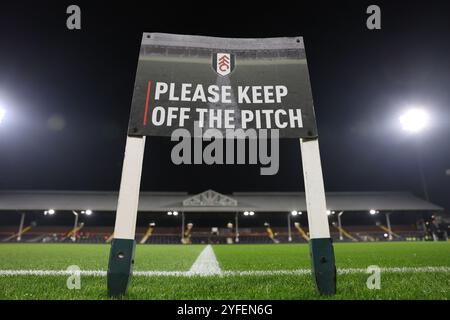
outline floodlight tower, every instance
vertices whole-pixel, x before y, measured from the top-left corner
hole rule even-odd
[[[410,108],[403,113],[399,118],[402,130],[410,134],[415,135],[419,134],[429,126],[429,115],[424,109],[420,108]],[[423,192],[426,200],[429,201],[429,194],[423,167],[423,162],[419,144],[416,148],[417,159]],[[416,139],[417,143],[420,144],[420,139]]]

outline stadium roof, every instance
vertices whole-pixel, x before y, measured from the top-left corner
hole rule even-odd
[[[221,194],[212,190],[208,190],[199,194],[191,195],[185,192],[140,192],[139,212],[164,212],[172,210],[183,212],[235,212],[246,211],[269,212],[289,212],[293,210],[306,211],[305,194],[301,192],[238,192],[228,195]],[[89,209],[97,211],[116,211],[118,196],[118,192],[108,191],[0,191],[0,210],[7,211],[16,210],[33,211],[53,209],[58,210],[82,210]],[[339,211],[366,211],[372,209],[383,211],[432,211],[443,210],[443,208],[414,196],[407,192],[327,192],[326,196],[328,209]]]

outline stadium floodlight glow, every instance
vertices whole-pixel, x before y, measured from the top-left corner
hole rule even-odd
[[[383,236],[386,238],[388,238],[389,235],[386,233],[385,232]]]
[[[178,212],[177,211],[173,211],[172,215],[173,213],[173,216],[178,216]]]
[[[412,133],[416,133],[421,131],[426,128],[429,123],[429,117],[428,113],[424,110],[420,108],[411,108],[399,117],[400,122],[403,130]]]
[[[44,215],[54,215],[55,214],[55,210],[53,209],[48,209],[50,210],[45,210],[44,213]]]
[[[294,209],[291,213],[292,216],[297,216],[298,212],[295,210]]]
[[[251,216],[255,215],[255,212],[251,211],[249,213],[250,217]]]
[[[335,211],[333,210],[327,210],[326,212],[328,216],[332,214],[335,214]]]
[[[2,123],[6,115],[6,110],[4,108],[0,108],[0,124]]]
[[[173,214],[172,211],[168,211],[167,214],[168,215],[172,215]]]
[[[379,213],[379,211],[374,209],[370,209],[369,213],[372,215],[374,215],[378,213]]]
[[[248,210],[247,212],[246,210],[243,214],[245,215],[243,216],[248,216],[249,214]]]
[[[93,213],[92,210],[89,209],[85,211],[85,214],[89,216],[89,215],[93,215],[91,214]]]

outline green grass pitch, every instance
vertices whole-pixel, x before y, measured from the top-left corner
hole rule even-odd
[[[438,267],[450,268],[450,242],[431,243],[381,242],[379,243],[353,243],[335,244],[335,251],[337,268],[341,270],[356,269],[364,269],[371,265],[376,265],[382,268],[409,267],[409,271],[395,272],[381,271],[381,288],[377,290],[369,290],[365,284],[369,275],[363,272],[338,274],[337,287],[337,295],[330,297],[322,297],[317,294],[310,274],[275,274],[212,276],[207,277],[155,276],[148,277],[134,276],[127,297],[129,299],[450,299],[450,271],[440,272],[422,272],[411,268]],[[83,270],[106,270],[110,245],[74,244],[0,244],[0,299],[106,299],[106,277],[81,275],[81,290],[69,290],[66,285],[67,275],[36,276],[32,275],[6,275],[1,272],[5,270],[64,270],[71,265],[77,265]],[[291,270],[310,268],[309,249],[305,244],[280,244],[278,245],[214,245],[213,249],[222,271]],[[137,245],[135,260],[135,271],[188,271],[205,246],[201,245]]]

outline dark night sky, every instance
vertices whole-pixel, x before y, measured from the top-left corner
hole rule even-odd
[[[155,5],[155,1],[126,2],[128,6],[102,2],[59,1],[55,4],[42,2],[16,3],[0,5],[0,103],[8,112],[5,121],[0,126],[0,189],[41,189],[118,190],[119,186],[128,119],[139,47],[142,32],[161,32],[232,37],[304,36],[305,40],[319,131],[326,191],[343,191],[407,190],[422,195],[416,159],[416,146],[420,144],[431,201],[450,209],[450,177],[444,174],[450,163],[450,6],[444,2],[378,1],[332,2],[292,5],[279,2],[242,7],[229,1],[180,7],[173,3]],[[148,138],[142,181],[142,190],[183,190],[199,192],[210,188],[223,191],[303,190],[298,140],[283,140],[281,144],[280,170],[277,176],[259,176],[259,166],[173,166],[170,161],[171,142],[164,138]],[[410,104],[426,106],[432,117],[430,128],[418,138],[407,135],[399,129],[398,114]],[[382,11],[382,30],[370,31],[365,28],[367,4],[379,4]],[[82,31],[66,30],[66,7],[73,3],[80,5],[82,12]],[[48,120],[61,118],[65,120],[63,130],[51,130]]]

